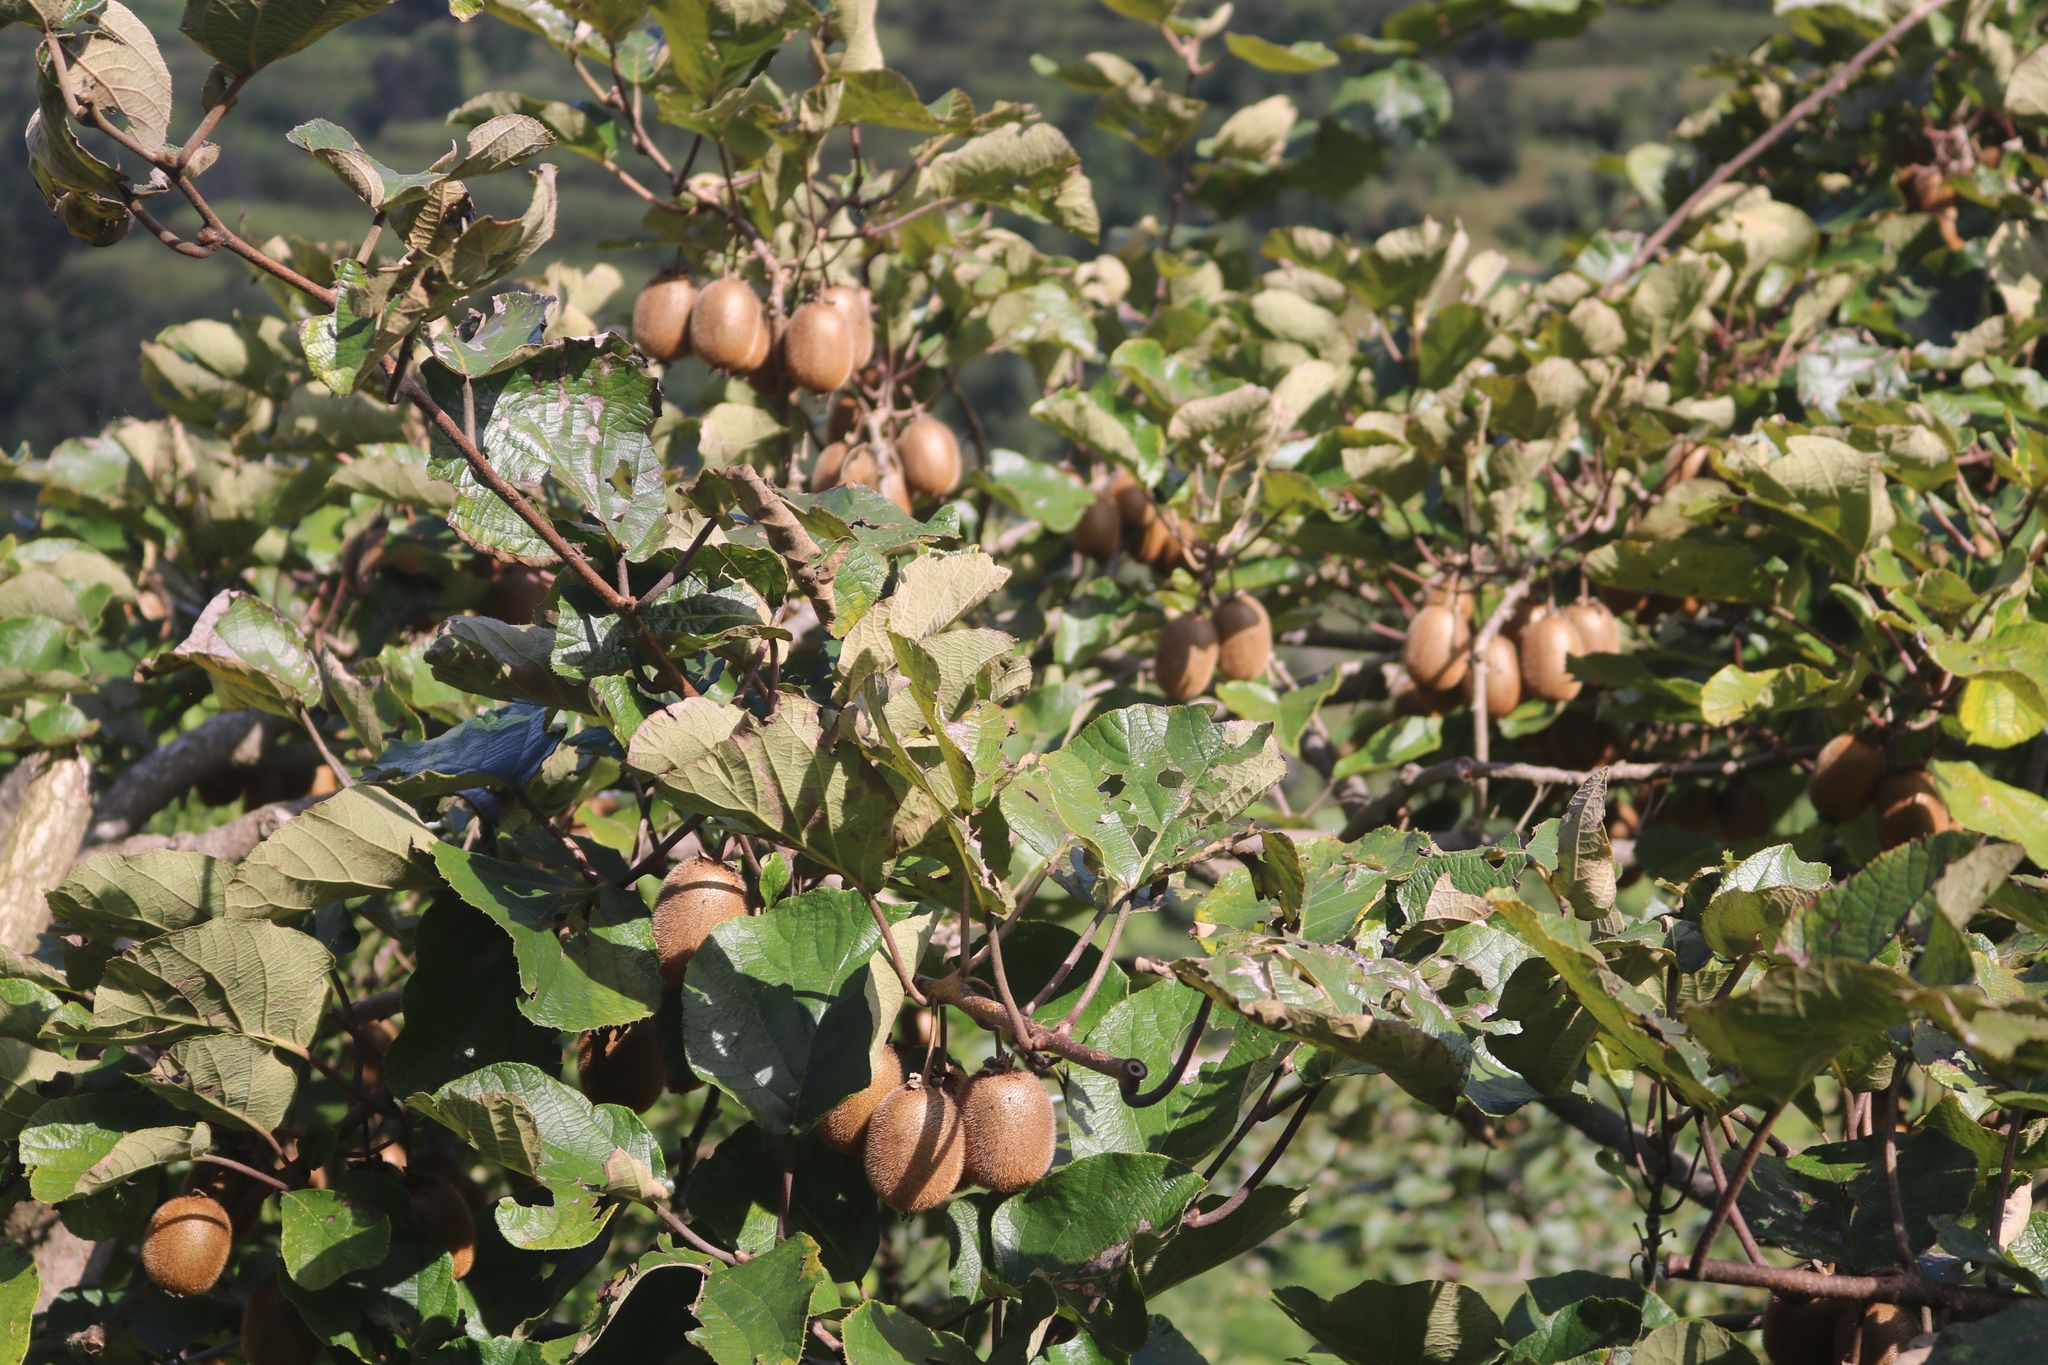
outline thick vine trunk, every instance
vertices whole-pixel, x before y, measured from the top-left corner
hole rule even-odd
[[[49,921],[45,893],[66,879],[84,839],[92,811],[88,764],[82,756],[58,757],[40,752],[21,762],[0,786],[0,948],[23,954],[33,952]]]

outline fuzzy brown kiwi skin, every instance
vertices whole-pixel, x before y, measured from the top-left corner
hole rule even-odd
[[[713,367],[747,373],[764,361],[767,333],[762,301],[743,279],[727,276],[703,288],[690,315],[688,342],[690,351]],[[753,358],[757,347],[764,352],[759,359]]]
[[[1920,768],[1888,775],[1878,785],[1874,794],[1874,803],[1878,809],[1877,830],[1880,845],[1885,849],[1956,828],[1956,823],[1927,773]]]
[[[1884,751],[1878,743],[1860,734],[1845,731],[1828,741],[1816,758],[1814,770],[1808,781],[1808,796],[1819,817],[1832,823],[1846,823],[1859,817],[1870,804],[1884,766]]]
[[[1905,1345],[1920,1334],[1920,1310],[1893,1303],[1873,1302],[1859,1309],[1854,1304],[1841,1314],[1835,1339],[1836,1359],[1857,1361],[1861,1365],[1893,1365]]]
[[[1272,658],[1272,633],[1270,617],[1261,603],[1249,594],[1239,593],[1219,603],[1213,614],[1212,621],[1219,643],[1218,670],[1227,679],[1245,681],[1255,679],[1264,674]]]
[[[141,1251],[145,1272],[153,1284],[165,1293],[181,1296],[203,1295],[215,1285],[226,1265],[233,1243],[232,1220],[220,1203],[206,1194],[190,1194],[165,1201],[153,1212]]]
[[[1456,583],[1436,582],[1424,586],[1423,599],[1425,605],[1445,606],[1451,609],[1468,625],[1472,622],[1475,615],[1476,604],[1472,593]]]
[[[1216,630],[1207,618],[1197,615],[1185,615],[1171,620],[1162,628],[1155,657],[1155,674],[1162,689],[1174,702],[1185,702],[1206,691],[1215,673],[1219,652]]]
[[[690,960],[714,927],[747,912],[746,884],[737,872],[716,861],[699,857],[676,866],[666,875],[653,912],[653,924],[662,979],[671,984],[681,982]]]
[[[832,285],[820,291],[816,302],[832,309],[847,325],[853,349],[853,370],[865,369],[873,360],[875,341],[871,300],[866,290],[846,285]]]
[[[241,1319],[240,1342],[243,1354],[249,1365],[310,1365],[321,1354],[321,1342],[306,1326],[297,1311],[284,1296],[276,1275],[257,1285],[246,1301]]]
[[[946,424],[930,416],[922,416],[909,423],[897,437],[896,446],[908,487],[919,496],[942,497],[951,493],[959,486],[962,470],[962,458],[957,438]]]
[[[1072,534],[1073,545],[1080,553],[1099,561],[1108,561],[1118,547],[1123,529],[1119,510],[1113,497],[1105,492],[1083,513]]]
[[[632,336],[637,347],[654,360],[667,363],[689,355],[688,324],[697,296],[697,289],[687,275],[675,272],[665,272],[645,287],[635,300],[632,321]]]
[[[616,1029],[591,1030],[579,1036],[577,1051],[579,1085],[590,1102],[615,1104],[643,1113],[659,1100],[667,1087],[667,1073],[655,1020],[651,1016]]]
[[[1520,651],[1523,686],[1528,693],[1545,701],[1565,703],[1577,697],[1583,686],[1570,670],[1570,657],[1581,651],[1579,639],[1569,619],[1560,613],[1551,613],[1533,621],[1522,636]]]
[[[1844,1314],[1843,1302],[1824,1299],[1809,1300],[1773,1295],[1763,1310],[1762,1337],[1766,1358],[1774,1365],[1824,1365],[1832,1360],[1836,1334]]]
[[[1149,521],[1148,514],[1152,506],[1150,495],[1142,483],[1128,471],[1119,470],[1111,477],[1107,491],[1116,502],[1125,532],[1131,532],[1143,530]]]
[[[1497,719],[1513,711],[1521,702],[1522,684],[1518,651],[1513,642],[1497,633],[1487,644],[1485,651],[1487,708],[1489,717]],[[1469,704],[1472,699],[1475,675],[1469,671],[1461,684],[1461,694]]]
[[[1562,613],[1577,633],[1583,653],[1617,653],[1621,650],[1618,623],[1612,612],[1599,602],[1590,600],[1575,603],[1565,608]]]
[[[818,1122],[815,1131],[822,1142],[836,1151],[852,1154],[860,1151],[870,1120],[883,1102],[903,1086],[904,1074],[900,1056],[893,1046],[885,1044],[871,1059],[871,1078],[867,1087],[841,1101]]]
[[[883,1202],[902,1212],[915,1213],[939,1206],[958,1189],[964,1168],[966,1143],[957,1102],[943,1084],[924,1084],[921,1077],[913,1077],[884,1100],[869,1121],[864,1146],[864,1166],[870,1186]]]
[[[1439,604],[1423,606],[1410,621],[1403,653],[1404,664],[1418,687],[1427,691],[1452,692],[1463,682],[1469,668],[1470,628],[1453,607]]]
[[[422,1237],[451,1256],[453,1278],[459,1280],[465,1277],[474,1265],[476,1237],[474,1220],[467,1202],[453,1184],[438,1176],[422,1174],[408,1175],[406,1183],[411,1198],[413,1217]]]
[[[848,455],[848,447],[842,441],[834,440],[822,448],[807,478],[808,488],[813,492],[822,492],[839,485]]]
[[[781,348],[784,370],[792,383],[816,393],[829,393],[844,387],[854,371],[854,339],[841,314],[829,305],[816,301],[798,307],[782,333]]]
[[[893,502],[905,513],[911,513],[913,509],[911,493],[899,460],[890,462],[880,468],[876,487],[879,492]]]
[[[1039,1181],[1049,1169],[1058,1143],[1053,1107],[1042,1083],[1027,1070],[979,1074],[967,1085],[961,1107],[967,1147],[962,1182],[1002,1193],[1015,1192]]]

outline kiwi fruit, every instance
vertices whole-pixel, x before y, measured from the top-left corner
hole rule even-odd
[[[846,325],[852,347],[852,369],[865,369],[874,359],[875,337],[870,298],[866,290],[854,286],[834,285],[820,291],[815,302],[833,310]]]
[[[1049,1170],[1056,1148],[1056,1125],[1052,1105],[1043,1084],[1027,1070],[982,1073],[967,1084],[961,1104],[961,1120],[967,1142],[962,1181],[1001,1193],[1010,1193],[1035,1183]]]
[[[1765,1355],[1772,1365],[1833,1365],[1836,1334],[1845,1313],[1842,1301],[1774,1294],[1765,1306],[1762,1316],[1762,1337]]]
[[[1578,696],[1582,686],[1569,669],[1571,656],[1581,651],[1579,637],[1565,614],[1553,612],[1535,619],[1521,637],[1520,650],[1522,683],[1529,694],[1544,701],[1566,703]]]
[[[1485,651],[1487,709],[1490,717],[1497,719],[1513,711],[1521,703],[1522,685],[1518,650],[1513,642],[1497,633],[1487,644]],[[1469,671],[1460,684],[1462,694],[1468,702],[1472,699],[1475,675]]]
[[[947,424],[928,416],[920,416],[904,427],[897,437],[896,448],[909,489],[922,496],[942,497],[954,491],[960,483],[962,470],[961,452],[956,438]]]
[[[913,511],[913,507],[910,490],[900,463],[892,462],[881,467],[875,488],[907,514]]]
[[[643,1113],[660,1098],[667,1086],[667,1072],[654,1019],[647,1018],[619,1027],[587,1031],[578,1038],[577,1063],[579,1085],[590,1102],[615,1104]]]
[[[306,1326],[297,1311],[284,1296],[277,1278],[274,1274],[255,1287],[245,1304],[241,1319],[240,1342],[243,1354],[250,1365],[309,1365],[320,1355],[321,1343]]]
[[[1136,553],[1138,558],[1161,576],[1167,576],[1183,560],[1184,546],[1171,515],[1147,502],[1144,508]]]
[[[1859,1365],[1894,1365],[1903,1347],[1921,1333],[1920,1310],[1894,1303],[1872,1302],[1862,1307],[1860,1312],[1853,1306],[1840,1313],[1834,1345],[1837,1360],[1855,1362]]]
[[[958,1104],[944,1085],[926,1085],[921,1077],[913,1076],[886,1097],[869,1120],[864,1145],[864,1164],[869,1185],[883,1202],[902,1212],[920,1212],[940,1205],[957,1190],[964,1169],[966,1142]]]
[[[682,982],[689,961],[716,925],[743,915],[748,907],[745,883],[736,871],[711,859],[698,857],[673,867],[665,877],[653,911],[653,925],[662,979],[671,984]]]
[[[226,1265],[233,1243],[232,1222],[225,1208],[208,1194],[196,1193],[168,1199],[152,1213],[142,1249],[142,1262],[148,1278],[160,1291],[177,1296],[203,1295],[216,1284]]]
[[[386,1019],[364,1021],[356,1035],[361,1054],[361,1073],[365,1086],[373,1089],[383,1085],[384,1061],[390,1047],[397,1038],[397,1027]],[[330,772],[323,764],[321,772]],[[316,787],[320,785],[316,774]]]
[[[1864,735],[1846,731],[1829,740],[1818,755],[1806,790],[1818,816],[1832,823],[1844,823],[1858,818],[1869,805],[1884,767],[1883,747]]]
[[[424,1239],[450,1254],[455,1280],[463,1279],[474,1265],[476,1231],[469,1205],[457,1188],[445,1178],[429,1174],[410,1174],[406,1182],[415,1223]]]
[[[1265,673],[1272,657],[1272,634],[1270,617],[1258,600],[1246,593],[1238,593],[1219,604],[1213,613],[1212,622],[1219,643],[1218,670],[1227,679],[1244,681],[1258,678]]]
[[[848,451],[841,466],[834,486],[857,484],[870,489],[879,489],[882,475],[882,467],[871,447],[860,445]]]
[[[1878,810],[1877,831],[1880,844],[1885,849],[1956,828],[1956,823],[1927,773],[1922,768],[1889,774],[1876,787],[1873,800]]]
[[[2033,1187],[2028,1178],[2022,1174],[2019,1182],[2011,1189],[2001,1210],[1996,1231],[1997,1245],[2001,1248],[2009,1248],[2026,1228],[2031,1218],[2034,1205]]]
[[[1394,704],[1395,714],[1402,716],[1418,716],[1441,715],[1455,709],[1458,700],[1457,693],[1419,687],[1405,671],[1398,674],[1390,684],[1390,697]]]
[[[1119,510],[1113,496],[1104,492],[1083,513],[1072,534],[1073,545],[1080,553],[1099,561],[1107,561],[1117,549],[1123,529]]]
[[[821,449],[808,476],[807,483],[812,492],[822,492],[839,485],[848,454],[848,448],[842,441],[834,440]]]
[[[1465,623],[1470,624],[1474,620],[1476,604],[1473,595],[1455,582],[1436,582],[1425,585],[1423,592],[1424,605],[1444,606],[1452,609]]]
[[[828,393],[844,387],[854,371],[854,340],[841,313],[826,303],[814,301],[800,306],[791,317],[781,336],[781,354],[785,372],[792,383],[816,393]]]
[[[1155,656],[1155,672],[1159,685],[1169,698],[1177,702],[1184,702],[1206,691],[1215,673],[1219,655],[1217,632],[1208,618],[1198,615],[1183,615],[1168,621],[1161,631]]]
[[[815,1130],[821,1140],[836,1151],[849,1154],[859,1151],[871,1118],[884,1101],[903,1086],[904,1075],[900,1057],[895,1047],[885,1044],[870,1058],[871,1079],[867,1087],[841,1101],[820,1120]]]
[[[1605,605],[1593,600],[1586,600],[1567,606],[1561,613],[1576,632],[1580,643],[1580,652],[1591,654],[1618,653],[1621,647],[1618,623],[1614,615]]]
[[[1119,470],[1112,475],[1107,486],[1107,493],[1116,502],[1125,532],[1141,531],[1148,523],[1148,514],[1152,506],[1150,494],[1134,475],[1127,471]]]
[[[769,342],[768,328],[761,300],[742,278],[727,276],[703,288],[689,316],[687,343],[690,351],[713,367],[736,372],[749,372],[765,361]]]
[[[689,326],[692,310],[697,300],[697,289],[687,275],[677,272],[664,272],[644,288],[636,299],[632,317],[632,337],[639,349],[653,359],[662,362],[674,361],[689,354]]]
[[[866,414],[860,400],[852,394],[843,394],[835,397],[829,408],[827,418],[827,439],[834,442],[844,442],[859,428]]]
[[[1404,664],[1418,688],[1443,693],[1453,692],[1464,680],[1469,669],[1470,626],[1451,605],[1435,604],[1422,607],[1409,622],[1403,653]]]

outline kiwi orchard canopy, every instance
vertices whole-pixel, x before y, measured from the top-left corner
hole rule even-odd
[[[2048,404],[2038,377],[2048,85],[2043,3],[1789,6],[1773,36],[1711,66],[1705,108],[1624,158],[1615,214],[1542,270],[1519,272],[1440,211],[1368,241],[1330,232],[1393,150],[1460,116],[1437,63],[1449,43],[1570,42],[1607,19],[1595,0],[1402,7],[1359,34],[1281,31],[1336,8],[1110,0],[1150,63],[1077,48],[1031,61],[1160,174],[1161,199],[1132,214],[1037,106],[918,86],[881,42],[919,34],[876,0],[455,5],[458,18],[513,19],[584,78],[588,101],[493,88],[456,106],[449,150],[422,168],[306,109],[288,140],[338,179],[316,219],[242,222],[216,182],[262,131],[244,98],[292,103],[291,60],[377,3],[191,0],[175,36],[123,4],[15,0],[0,18],[37,96],[26,175],[79,242],[261,282],[270,311],[170,326],[140,357],[163,412],[7,459],[11,532],[0,544],[0,1140],[12,1238],[0,1251],[0,1365],[67,1355],[353,1361],[1190,1361],[1325,1350],[1348,1362],[2039,1362],[2048,1240],[2031,1188],[2048,1155],[2048,805],[2044,805]],[[598,208],[556,172],[583,157],[642,219],[605,268],[558,258],[556,229]],[[161,42],[191,40],[213,73],[175,82]]]

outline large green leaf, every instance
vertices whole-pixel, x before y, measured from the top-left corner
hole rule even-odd
[[[2048,867],[2048,798],[1989,777],[1972,762],[1958,761],[1933,763],[1928,767],[1944,802],[1958,823],[1967,829],[2020,844],[2037,866]]]
[[[1961,833],[1947,833],[1887,850],[1840,886],[1827,886],[1789,926],[1786,946],[1816,957],[1843,957],[1867,963],[1877,958],[1916,912],[1932,902],[1946,867],[1969,851],[1975,841]],[[1802,873],[1801,882],[1811,883],[1817,875],[1809,870]]]
[[[694,1309],[700,1325],[688,1333],[689,1340],[709,1354],[720,1365],[794,1365],[803,1355],[812,1294],[828,1282],[814,1242],[800,1233],[765,1254],[735,1266],[716,1266],[708,1271]]]
[[[492,921],[450,895],[437,900],[420,920],[414,939],[416,965],[403,986],[405,1026],[384,1058],[387,1082],[395,1095],[434,1090],[486,1063],[515,1061],[557,1067],[562,1056],[559,1033],[532,1023],[519,1008],[522,995],[512,939],[492,929]]]
[[[478,715],[426,741],[402,741],[387,748],[362,774],[364,781],[376,783],[405,798],[417,800],[481,787],[522,788],[531,782],[560,741],[559,732],[550,730],[546,711],[534,703],[522,702]]]
[[[1503,1339],[1502,1325],[1482,1296],[1471,1287],[1443,1281],[1423,1281],[1405,1284],[1369,1281],[1328,1300],[1303,1287],[1285,1287],[1274,1291],[1274,1299],[1289,1316],[1337,1358],[1355,1365],[1483,1365],[1497,1356]]]
[[[247,74],[306,47],[335,28],[383,9],[392,0],[187,0],[180,29],[232,74]]]
[[[204,854],[158,849],[127,857],[110,853],[97,854],[82,863],[63,884],[47,894],[52,915],[89,934],[141,938],[184,928],[225,912],[226,887],[233,868]]]
[[[1784,925],[1797,913],[1814,904],[1816,896],[1830,885],[1830,872],[1825,864],[1804,862],[1795,855],[1789,845],[1776,845],[1751,855],[1725,875],[1703,911],[1700,922],[1702,934],[1715,951],[1732,958],[1774,948]],[[1838,911],[1833,918],[1838,924],[1843,917]]]
[[[34,1312],[40,1289],[40,1273],[34,1258],[27,1250],[10,1242],[0,1243],[0,1365],[20,1365],[25,1358],[31,1341]]]
[[[980,1357],[960,1336],[932,1329],[907,1312],[875,1299],[862,1303],[843,1323],[841,1336],[848,1365],[979,1365]]]
[[[1797,1256],[1833,1262],[1842,1273],[1867,1273],[1895,1267],[1897,1254],[1891,1230],[1892,1208],[1879,1138],[1874,1136],[1849,1143],[1816,1144],[1786,1158],[1764,1153],[1739,1199],[1742,1210],[1756,1236]],[[1897,1146],[1897,1165],[1907,1239],[1917,1252],[1935,1243],[1933,1217],[1959,1210],[1977,1182],[1977,1164],[1969,1151],[1943,1134],[1929,1130],[1903,1136]]]
[[[868,1082],[871,1050],[885,1036],[900,1000],[900,987],[891,969],[872,970],[882,938],[855,892],[820,890],[782,900],[765,913],[720,924],[693,958],[684,985],[685,1048],[693,1070],[732,1095],[770,1135],[804,1128]]]
[[[1908,983],[1882,967],[1843,958],[1829,958],[1808,965],[1775,968],[1746,991],[1690,1009],[1685,1017],[1694,1034],[1722,1063],[1744,1074],[1750,1086],[1772,1101],[1790,1101],[1839,1054],[1905,1022]]]
[[[666,1198],[665,1162],[652,1135],[634,1112],[612,1104],[593,1106],[584,1096],[531,1065],[500,1062],[449,1082],[430,1095],[414,1094],[407,1102],[458,1134],[488,1160],[548,1184],[579,1184],[596,1191],[642,1202]]]
[[[1219,1144],[1237,1122],[1240,1105],[1255,1065],[1282,1047],[1281,1039],[1247,1022],[1238,1026],[1236,1039],[1224,1057],[1195,1062],[1160,1102],[1135,1109],[1124,1102],[1117,1080],[1083,1068],[1070,1069],[1066,1086],[1071,1149],[1076,1159],[1104,1151],[1153,1151],[1191,1162]],[[1117,1056],[1138,1058],[1147,1065],[1149,1084],[1161,1084],[1170,1073],[1206,996],[1178,981],[1166,981],[1126,997],[1083,1036],[1087,1044]]]
[[[285,1271],[297,1283],[313,1290],[323,1289],[351,1273],[378,1265],[386,1257],[390,1238],[390,1223],[380,1209],[341,1190],[306,1189],[291,1191],[280,1198],[281,1228],[280,1249]]]
[[[238,866],[227,890],[227,911],[234,916],[284,918],[346,898],[431,885],[430,852],[436,841],[411,808],[391,794],[371,785],[359,784],[322,801],[298,815],[258,845]]]
[[[321,1017],[333,955],[312,935],[262,921],[221,919],[147,940],[110,961],[95,994],[90,1025],[70,1030],[84,1038],[121,1043],[168,1043],[203,1033],[226,1031],[301,1054],[313,1042]]]
[[[1017,834],[1042,856],[1050,856],[1070,839],[1089,851],[1100,878],[1094,897],[1105,905],[1178,867],[1285,774],[1285,765],[1269,727],[1239,720],[1218,725],[1204,708],[1137,705],[1098,718],[1061,749],[1027,766],[1002,794],[1003,810]]]
[[[224,709],[252,708],[290,717],[320,701],[322,693],[318,668],[299,631],[266,602],[250,594],[230,589],[215,595],[180,645],[144,665],[145,672],[159,674],[194,664],[207,674]]]
[[[468,904],[485,914],[511,938],[519,965],[521,1013],[538,1025],[575,1032],[628,1023],[651,1015],[659,1002],[661,986],[651,920],[639,900],[608,886],[593,897],[585,884],[539,868],[465,851],[449,843],[434,845],[434,860],[452,889]]]
[[[267,1134],[282,1125],[297,1089],[298,1073],[268,1045],[236,1034],[209,1034],[184,1039],[172,1046],[144,1079],[163,1099],[175,1106],[219,1123]]]
[[[1040,1273],[1068,1280],[1087,1267],[1093,1277],[1111,1277],[1136,1238],[1145,1233],[1158,1235],[1174,1225],[1205,1182],[1198,1174],[1158,1154],[1107,1152],[1070,1163],[999,1205],[988,1224],[993,1259],[986,1271],[1007,1288],[1020,1289]]]
[[[211,1133],[206,1124],[182,1126],[163,1124],[167,1110],[140,1094],[92,1093],[63,1097],[46,1103],[18,1137],[19,1161],[30,1173],[29,1193],[41,1202],[54,1203],[108,1189],[142,1171],[190,1158],[211,1148]]]

